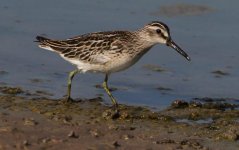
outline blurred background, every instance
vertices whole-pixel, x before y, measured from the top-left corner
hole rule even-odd
[[[239,40],[238,28],[239,24],[239,1],[233,0],[203,0],[199,1],[183,0],[178,1],[174,0],[170,1],[164,0],[93,0],[90,1],[86,0],[50,0],[1,0],[0,9],[0,86],[18,86],[30,91],[44,91],[50,98],[61,98],[66,94],[68,72],[76,68],[61,58],[55,53],[38,48],[36,43],[33,42],[36,35],[43,35],[55,39],[64,39],[90,32],[116,30],[135,30],[154,20],[165,22],[171,28],[171,35],[175,42],[183,48],[190,56],[193,61],[189,62],[178,54],[172,49],[163,45],[158,45],[154,47],[135,65],[127,70],[111,75],[109,79],[109,86],[117,88],[113,93],[120,103],[139,105],[145,105],[150,107],[163,108],[167,106],[175,99],[183,99],[188,100],[197,97],[232,98],[237,99],[239,96],[239,82],[238,84],[239,74],[238,68],[239,60],[239,53],[237,44]],[[73,98],[93,98],[101,95],[106,103],[111,103],[104,91],[95,86],[103,82],[104,75],[87,73],[85,74],[78,74],[74,79],[72,93]]]

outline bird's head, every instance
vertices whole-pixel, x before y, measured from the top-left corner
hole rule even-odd
[[[187,54],[187,53],[182,50],[172,39],[170,35],[170,31],[168,26],[165,24],[161,22],[157,21],[154,21],[144,26],[145,27],[141,30],[145,35],[146,33],[145,38],[146,40],[155,44],[159,43],[164,44],[174,49],[180,54],[185,57],[188,61],[190,61],[190,57]]]

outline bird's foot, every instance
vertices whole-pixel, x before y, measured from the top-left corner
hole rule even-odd
[[[70,96],[66,98],[61,101],[63,104],[70,104],[74,102],[74,101]]]
[[[113,118],[111,119],[118,119],[120,117],[120,113],[118,103],[116,102],[113,106],[113,108],[114,112],[113,112],[111,117]]]
[[[117,119],[120,117],[120,113],[118,109],[119,108],[114,108],[116,107],[108,109],[103,112],[102,116],[107,119],[114,119],[112,120]]]
[[[112,119],[118,119],[120,116],[119,110],[117,108],[111,116]]]

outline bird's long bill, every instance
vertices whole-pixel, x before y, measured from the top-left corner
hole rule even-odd
[[[174,41],[170,39],[170,40],[167,41],[167,46],[169,46],[174,49],[180,54],[184,57],[189,61],[191,60],[187,53],[182,50]]]

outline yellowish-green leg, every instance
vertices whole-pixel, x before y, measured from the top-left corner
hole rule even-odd
[[[117,102],[111,93],[108,87],[108,82],[107,84],[108,78],[108,74],[106,74],[105,79],[103,83],[103,87],[104,89],[107,93],[111,100],[116,111],[117,114],[118,112],[118,103]]]
[[[80,71],[76,69],[76,70],[70,72],[68,78],[68,84],[67,97],[66,102],[71,102],[72,100],[71,95],[70,97],[71,93],[71,88],[72,80],[75,75],[76,74]]]

